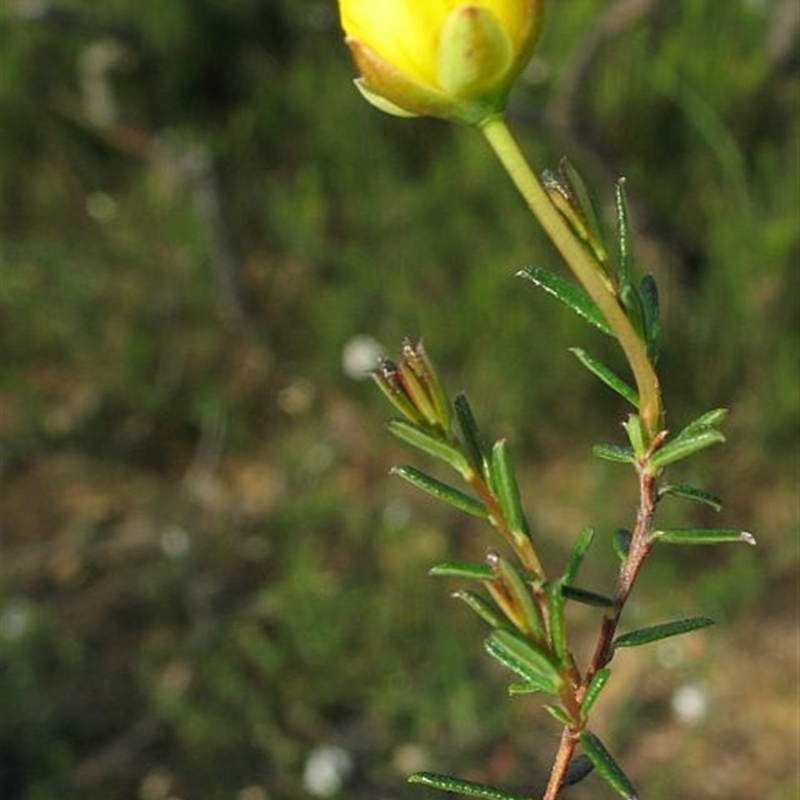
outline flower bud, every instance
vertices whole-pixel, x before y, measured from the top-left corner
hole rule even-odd
[[[541,28],[543,0],[481,0],[474,2],[449,0],[339,0],[340,16],[347,42],[361,75],[355,83],[364,96],[381,110],[401,116],[432,116],[478,124],[503,110],[513,83],[529,59]]]
[[[386,397],[407,420],[426,428],[434,428],[446,434],[450,433],[451,421],[451,412],[449,400],[436,370],[426,353],[421,342],[414,346],[407,339],[403,345],[401,358],[398,365],[387,359],[382,360],[379,368],[371,373],[373,378]]]

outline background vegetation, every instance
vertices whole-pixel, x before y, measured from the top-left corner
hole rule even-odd
[[[534,790],[555,746],[555,727],[533,701],[506,698],[503,675],[481,654],[479,624],[446,597],[454,587],[425,578],[426,566],[445,554],[480,555],[488,541],[482,529],[408,491],[385,473],[409,453],[381,430],[388,410],[373,389],[342,370],[346,348],[367,334],[394,352],[404,335],[423,336],[455,389],[466,388],[487,429],[509,437],[526,479],[526,504],[546,558],[557,565],[580,527],[593,521],[606,543],[634,506],[630,476],[587,457],[592,441],[615,439],[623,409],[565,353],[575,343],[601,352],[607,344],[512,274],[527,263],[559,266],[477,133],[429,121],[404,122],[380,116],[358,97],[332,3],[319,0],[17,1],[0,11],[3,264],[0,313],[2,332],[2,708],[0,754],[1,797],[37,800],[288,800],[312,796],[306,770],[323,745],[341,747],[353,765],[339,796],[360,800],[423,797],[402,776],[426,767]],[[755,531],[758,549],[657,550],[630,605],[630,626],[686,613],[711,613],[719,624],[676,645],[622,654],[599,715],[603,733],[648,800],[789,800],[797,784],[798,367],[800,148],[797,5],[791,1],[573,0],[552,3],[543,43],[513,101],[512,120],[535,164],[552,166],[568,152],[609,210],[614,177],[625,174],[635,205],[639,260],[659,276],[665,313],[664,388],[673,426],[714,405],[730,405],[729,443],[684,472],[727,500],[718,520]],[[586,580],[601,591],[612,572],[611,547],[604,543]],[[578,613],[573,624],[589,644],[595,615]],[[591,778],[570,797],[601,798],[605,789]],[[675,506],[675,519],[712,520]]]

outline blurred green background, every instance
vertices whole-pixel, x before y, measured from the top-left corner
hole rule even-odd
[[[591,522],[601,534],[583,581],[601,592],[613,581],[612,532],[631,521],[635,486],[625,469],[590,460],[592,441],[620,441],[623,407],[566,352],[577,344],[619,363],[613,347],[513,273],[527,264],[561,267],[477,133],[435,122],[385,118],[359,99],[332,2],[317,0],[57,0],[11,0],[0,10],[2,149],[2,409],[2,717],[0,724],[0,796],[5,800],[284,800],[320,796],[375,800],[440,796],[404,784],[404,775],[424,767],[534,792],[545,775],[559,731],[533,698],[508,699],[504,674],[481,652],[481,624],[447,597],[457,586],[425,578],[426,568],[442,556],[482,557],[491,535],[387,477],[390,465],[416,457],[382,430],[389,410],[373,388],[346,371],[378,342],[393,354],[404,336],[423,337],[454,391],[466,388],[487,435],[508,437],[523,477],[525,502],[546,563],[557,569],[576,533]],[[758,548],[657,549],[625,616],[627,627],[687,614],[712,614],[718,626],[669,645],[622,653],[596,725],[648,800],[789,800],[797,783],[798,355],[800,240],[798,5],[792,0],[553,1],[541,46],[513,98],[511,122],[535,165],[552,167],[567,152],[610,217],[614,177],[626,174],[636,222],[638,260],[660,280],[664,317],[663,386],[672,427],[715,405],[729,405],[728,444],[674,471],[725,498],[720,515],[678,504],[664,508],[672,522],[741,526],[757,534]],[[587,658],[598,615],[579,611],[572,621],[579,657]],[[592,776],[565,796],[586,800],[611,796]]]

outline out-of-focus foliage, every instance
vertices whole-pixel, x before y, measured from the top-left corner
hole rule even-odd
[[[500,677],[478,653],[476,627],[424,570],[447,552],[481,553],[479,533],[383,477],[389,465],[405,458],[380,428],[387,411],[375,393],[342,372],[342,352],[355,335],[371,334],[393,351],[403,335],[424,336],[455,390],[464,385],[482,415],[529,461],[525,503],[553,558],[563,557],[578,530],[591,521],[611,539],[621,508],[595,508],[611,486],[627,491],[611,466],[584,465],[589,441],[613,436],[606,421],[621,408],[565,352],[576,343],[614,360],[608,344],[512,274],[525,265],[560,266],[476,133],[429,121],[397,121],[374,112],[358,96],[332,4],[321,0],[11,1],[0,12],[0,217],[3,241],[0,322],[3,527],[0,779],[31,800],[200,799],[285,800],[302,797],[308,756],[322,743],[342,746],[354,761],[342,798],[419,797],[402,775],[426,766],[492,765],[476,778],[512,785],[548,762],[552,730],[506,738],[505,731],[530,728],[524,699],[497,706]],[[511,119],[534,163],[552,167],[566,151],[611,213],[615,176],[627,175],[640,260],[659,277],[665,313],[662,367],[670,422],[678,427],[701,407],[731,404],[728,456],[708,487],[728,499],[724,518],[759,535],[759,553],[656,555],[635,627],[650,623],[658,611],[714,613],[723,623],[701,638],[711,653],[671,654],[673,668],[654,685],[640,659],[607,719],[619,753],[649,798],[696,798],[787,798],[793,781],[792,716],[780,712],[791,689],[792,577],[797,566],[798,304],[799,118],[796,14],[793,2],[574,1],[551,5],[543,43],[512,103]],[[692,729],[670,715],[670,696],[689,679],[711,688],[708,718]],[[655,720],[652,736],[631,740],[626,708]],[[732,741],[743,742],[734,768],[720,755]],[[752,627],[768,611],[773,628]]]

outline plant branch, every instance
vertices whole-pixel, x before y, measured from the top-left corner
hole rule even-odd
[[[531,210],[580,283],[598,307],[613,330],[633,373],[638,389],[640,414],[651,436],[655,435],[661,423],[662,411],[659,382],[643,344],[617,300],[604,281],[601,269],[553,205],[535,173],[531,169],[508,128],[502,116],[493,116],[481,125],[481,130]]]
[[[615,590],[613,612],[603,618],[591,661],[575,694],[575,701],[580,704],[594,675],[612,660],[614,652],[613,643],[622,613],[643,564],[652,547],[651,532],[657,504],[657,482],[645,462],[639,464],[639,506],[626,559],[620,569]],[[568,768],[577,744],[577,735],[581,732],[565,725],[555,758],[543,800],[556,800],[565,782]]]

